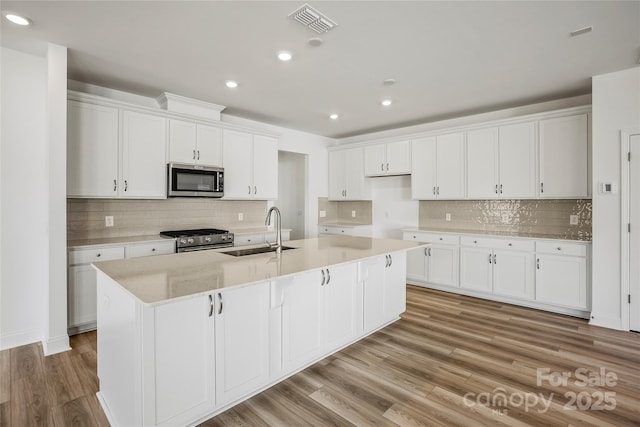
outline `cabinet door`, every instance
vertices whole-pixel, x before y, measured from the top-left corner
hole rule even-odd
[[[255,135],[253,138],[253,192],[254,198],[265,200],[277,199],[278,195],[278,143],[277,139],[265,136]]]
[[[412,141],[412,152],[411,156],[412,162],[411,186],[413,199],[427,200],[436,198],[436,137],[417,139]]]
[[[534,282],[533,261],[534,257],[533,253],[501,250],[494,250],[495,260],[493,270],[494,275],[493,284],[493,293],[500,295],[528,299],[533,299],[534,295]]]
[[[493,270],[493,253],[491,249],[470,247],[462,247],[460,259],[460,288],[486,292],[492,292]]]
[[[369,180],[365,180],[364,173],[364,151],[362,147],[345,150],[345,181],[346,185],[345,190],[345,196],[347,200],[371,200],[371,194]]]
[[[209,296],[202,296],[157,306],[154,311],[155,327],[154,339],[155,371],[155,424],[173,425],[187,424],[187,420],[194,420],[210,411],[215,407],[214,334],[213,326],[214,322]],[[145,363],[151,362],[146,358]]]
[[[73,327],[89,323],[95,323],[97,319],[96,297],[96,272],[91,265],[74,266],[69,268],[68,285],[68,327]]]
[[[499,127],[499,171],[500,197],[507,198],[524,197],[522,198],[536,197],[536,164],[534,130],[533,122]]]
[[[587,297],[586,258],[580,257],[559,256],[538,254],[536,262],[536,286],[535,299],[539,301],[563,306],[567,307],[588,310]]]
[[[72,197],[94,197],[111,198],[117,196],[118,162],[118,110],[114,108],[95,105],[72,101],[68,101],[67,140],[67,196]]]
[[[427,280],[427,257],[429,248],[418,248],[407,252],[407,278],[416,280],[425,281]]]
[[[323,334],[322,276],[321,271],[313,271],[313,272],[296,275],[291,282],[283,289],[282,318],[282,365],[285,372],[289,372],[300,367],[322,354]]]
[[[241,396],[259,388],[269,381],[269,282],[259,284],[221,292],[216,294],[215,327],[216,398],[217,405],[226,404]]]
[[[343,200],[345,197],[346,182],[345,170],[346,172],[345,159],[345,150],[339,151],[330,151],[328,157],[329,189],[328,198],[331,200]]]
[[[357,265],[354,263],[346,265],[327,268],[329,274],[323,287],[324,309],[324,351],[326,352],[334,350],[351,341],[360,333],[357,315],[360,311],[358,305]]]
[[[222,133],[221,129],[216,127],[198,124],[196,130],[196,160],[198,164],[210,166],[222,166]]]
[[[498,198],[498,132],[497,128],[489,128],[480,130],[468,131],[467,136],[466,156],[467,162],[466,180],[467,184],[467,198]]]
[[[459,282],[458,278],[459,250],[458,246],[436,245],[429,247],[428,268],[428,282],[451,286],[458,286]]]
[[[385,272],[387,261],[385,256],[359,262],[360,275],[359,279],[363,282],[363,305],[364,327],[365,332],[371,331],[384,324],[386,319],[385,310],[385,298],[386,294],[385,283]]]
[[[544,120],[540,120],[540,196],[552,198],[573,197],[588,197],[588,180],[587,176],[588,156],[587,114]]]
[[[128,111],[123,111],[122,153],[122,182],[119,196],[129,198],[167,198],[166,126],[166,119],[158,116]]]
[[[224,180],[224,190],[225,198],[250,199],[253,197],[253,179],[252,175],[253,171],[252,134],[225,129],[223,132],[223,164],[225,173]]]
[[[399,141],[397,142],[386,144],[386,162],[385,166],[387,174],[391,175],[410,174],[411,172],[411,141]]]
[[[385,271],[385,302],[384,309],[386,323],[396,318],[406,310],[406,252],[398,252],[389,255],[389,263]]]
[[[169,119],[169,161],[179,163],[196,163],[196,144],[197,126],[195,123],[182,121],[173,119]]]
[[[387,162],[386,155],[386,144],[379,144],[377,145],[368,146],[364,148],[364,171],[366,176],[380,176],[386,174],[385,166]]]
[[[438,198],[456,199],[464,197],[464,133],[455,133],[446,135],[437,136],[436,169],[436,193]]]

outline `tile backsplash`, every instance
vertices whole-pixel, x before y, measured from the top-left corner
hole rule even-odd
[[[368,225],[372,224],[372,201],[329,201],[327,197],[320,197],[318,200],[318,208],[319,212],[318,216],[319,224],[325,224],[325,225],[337,223],[344,224],[349,224]],[[326,217],[320,217],[320,211],[326,211]],[[352,217],[352,211],[356,211],[356,218]]]
[[[585,240],[591,240],[592,232],[592,203],[590,199],[581,200],[469,200],[447,201],[419,201],[419,227],[437,229],[451,229],[463,231],[489,231],[523,233],[558,238]],[[578,225],[570,225],[570,215],[577,215]],[[450,214],[450,221],[446,221],[446,213]]]
[[[220,228],[224,229],[263,226],[267,210],[267,201],[225,201],[214,199],[173,198],[165,200],[67,199],[67,240],[119,237],[157,234],[161,231],[195,228]],[[105,216],[114,216],[114,227],[105,227]],[[243,221],[238,220],[238,213],[243,213]]]

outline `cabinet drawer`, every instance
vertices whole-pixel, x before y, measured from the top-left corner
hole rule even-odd
[[[579,256],[586,257],[587,253],[587,244],[576,244],[561,242],[557,242],[537,241],[536,244],[536,252],[541,253],[556,254],[560,255],[575,256]]]
[[[501,239],[496,241],[496,243],[493,247],[497,249],[510,249],[530,252],[534,252],[535,248],[535,243],[533,240],[529,240],[515,239],[511,240],[505,239]]]
[[[487,248],[502,247],[502,240],[488,237],[470,236],[461,236],[461,245],[466,246]]]
[[[115,247],[110,247],[86,249],[69,250],[69,265],[84,264],[101,261],[124,259],[125,250],[124,246],[119,246]]]
[[[353,231],[350,229],[341,227],[321,226],[319,228],[319,233],[322,234],[326,234],[347,235],[352,235]]]
[[[260,244],[265,242],[265,234],[244,234],[242,235],[234,235],[234,246],[242,246],[247,245]],[[275,238],[272,240],[275,241]]]
[[[140,244],[128,245],[125,247],[126,258],[132,258],[165,254],[175,253],[175,241],[172,240],[167,242],[157,242]]]
[[[456,245],[460,244],[460,238],[458,235],[444,234],[435,233],[413,232],[404,232],[403,240],[408,240],[429,243],[447,244]]]

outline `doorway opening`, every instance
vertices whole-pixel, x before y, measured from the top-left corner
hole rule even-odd
[[[278,156],[278,199],[276,203],[282,214],[282,228],[286,228],[291,229],[290,236],[292,240],[305,238],[307,234],[306,232],[307,180],[307,163],[308,159],[306,154],[302,154],[284,151],[279,151]]]

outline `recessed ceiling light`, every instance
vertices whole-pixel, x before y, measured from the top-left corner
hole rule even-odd
[[[388,99],[384,99],[386,100],[381,101],[381,105],[386,106],[390,106],[392,104],[392,100]]]
[[[238,83],[234,81],[230,80],[228,81],[226,81],[225,84],[228,88],[236,88],[238,85]]]
[[[339,118],[339,115],[335,113],[333,113],[329,115],[329,118],[333,120],[335,120]]]
[[[5,12],[4,14],[6,19],[15,24],[23,26],[27,26],[30,25],[31,21],[27,18],[21,16],[11,12]]]
[[[284,51],[282,51],[278,53],[278,59],[282,61],[289,61],[291,58],[292,60],[292,55],[290,52]]]

